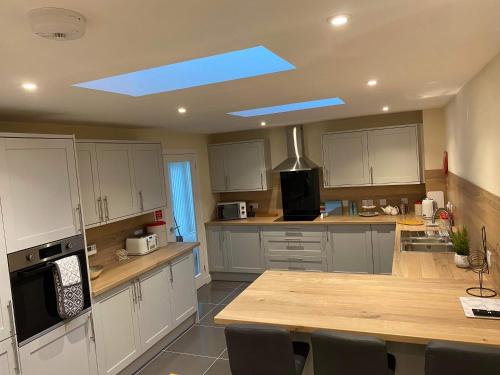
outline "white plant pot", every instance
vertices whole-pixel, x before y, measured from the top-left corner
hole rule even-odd
[[[462,268],[469,268],[470,265],[469,262],[468,256],[464,255],[460,255],[455,253],[454,258],[455,263],[457,267]]]

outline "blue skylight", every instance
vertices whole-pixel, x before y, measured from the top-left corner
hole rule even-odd
[[[75,84],[73,86],[127,95],[135,97],[183,89],[268,74],[296,69],[295,66],[286,61],[263,46],[257,46],[251,48],[195,59],[133,72]]]
[[[337,106],[345,104],[345,103],[341,98],[335,97],[333,98],[328,98],[310,101],[302,102],[266,107],[252,109],[228,113],[228,114],[243,117],[250,117],[261,116],[280,113],[310,109],[326,107],[333,106]]]

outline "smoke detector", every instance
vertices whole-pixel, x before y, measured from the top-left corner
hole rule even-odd
[[[41,37],[53,40],[62,41],[79,39],[84,35],[86,28],[86,21],[84,16],[74,11],[61,8],[46,7],[29,10],[29,18],[32,30],[35,34]]]

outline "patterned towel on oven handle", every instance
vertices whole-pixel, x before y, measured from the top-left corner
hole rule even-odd
[[[76,316],[83,310],[84,302],[82,280],[82,276],[80,270],[80,263],[76,254],[53,262],[53,275],[56,293],[58,314],[63,319],[67,319]]]

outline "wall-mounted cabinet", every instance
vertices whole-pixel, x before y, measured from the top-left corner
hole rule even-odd
[[[9,253],[82,233],[83,229],[82,224],[74,141],[72,137],[60,138],[22,138],[0,138],[0,193],[7,252]]]
[[[99,141],[99,142],[84,141],[77,143],[78,162],[85,226],[90,227],[115,221],[149,212],[155,209],[164,207],[166,203],[162,163],[161,145],[157,143],[127,143]]]
[[[324,134],[322,138],[323,156],[324,187],[367,186],[405,184],[417,184],[421,182],[419,146],[417,125],[406,125],[378,129],[330,133]]]
[[[261,191],[270,189],[272,184],[270,163],[270,159],[265,140],[256,140],[244,142],[217,144],[209,145],[208,148],[210,171],[213,192]]]

